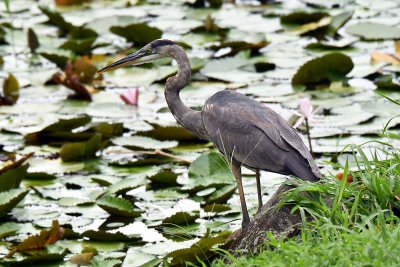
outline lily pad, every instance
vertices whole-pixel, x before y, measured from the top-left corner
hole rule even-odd
[[[8,77],[9,78],[4,79],[3,84],[3,96],[11,99],[12,101],[12,103],[16,103],[19,97],[19,85],[18,81],[14,75],[10,73]]]
[[[6,237],[12,235],[16,232],[21,229],[21,228],[20,224],[13,222],[7,222],[0,224],[0,238]]]
[[[190,165],[189,170],[189,182],[183,185],[182,191],[194,193],[204,189],[212,187],[219,188],[223,187],[225,185],[234,184],[234,178],[228,165],[223,156],[218,153],[214,152],[210,152],[199,157]]]
[[[126,178],[108,187],[107,192],[111,194],[121,194],[138,187],[141,186],[146,185],[147,183],[146,179],[142,176],[137,176],[139,177],[131,178]]]
[[[226,202],[233,194],[236,191],[237,187],[236,185],[228,185],[226,186],[225,186],[216,191],[210,196],[206,199],[207,204],[214,203],[221,204]]]
[[[111,32],[127,39],[127,41],[132,42],[137,46],[143,46],[152,41],[161,38],[162,31],[155,27],[151,27],[146,24],[139,23],[137,24],[132,24],[125,26],[114,26],[110,28]]]
[[[99,149],[101,140],[102,139],[101,134],[94,134],[88,141],[84,142],[67,143],[62,146],[60,150],[60,155],[61,159],[65,162],[69,162],[78,161],[92,157],[96,152]]]
[[[7,191],[0,193],[0,218],[2,217],[13,208],[28,194],[29,190],[27,189],[18,188],[16,189],[11,189]]]
[[[92,240],[103,241],[139,241],[141,238],[140,234],[138,234],[126,235],[120,232],[110,233],[112,232],[101,230],[96,231],[92,230],[89,230],[82,233],[82,236],[87,237]]]
[[[399,39],[400,37],[400,28],[395,27],[383,24],[376,23],[370,22],[360,22],[362,23],[355,24],[350,26],[346,28],[346,32],[360,37],[363,39],[368,40],[392,39]]]
[[[30,255],[20,253],[16,253],[13,258],[6,258],[4,257],[0,259],[0,262],[6,264],[21,265],[25,265],[23,266],[39,263],[62,261],[69,251],[68,249],[60,246],[55,246],[47,245],[45,251],[39,251]]]
[[[154,255],[149,254],[138,251],[132,251],[128,250],[127,254],[124,260],[123,265],[126,266],[138,267],[143,266],[147,263],[156,258]]]
[[[354,66],[351,58],[343,54],[339,53],[331,53],[320,57],[316,58],[309,61],[302,65],[296,73],[292,79],[292,84],[304,84],[317,83],[322,81],[331,79],[332,76],[337,77],[343,77],[352,70]]]
[[[136,217],[140,215],[142,211],[135,209],[135,208],[129,200],[123,198],[108,196],[101,198],[96,201],[97,205],[112,215],[118,216],[129,217]]]
[[[231,210],[231,207],[227,205],[217,204],[208,204],[203,208],[205,212],[217,212],[215,213]]]
[[[9,189],[18,188],[22,179],[24,178],[27,172],[29,165],[27,164],[24,165],[17,168],[10,169],[0,174],[0,192],[3,192],[9,190]]]
[[[163,224],[186,225],[193,223],[194,223],[197,218],[199,218],[199,214],[198,213],[190,212],[192,213],[186,212],[178,212],[166,218],[162,221]]]
[[[149,177],[147,178],[152,181],[152,184],[158,186],[162,185],[167,186],[174,186],[178,185],[177,180],[178,174],[168,169],[164,169],[156,174]],[[0,177],[1,179],[1,175]]]
[[[119,137],[112,139],[112,142],[117,145],[123,146],[134,150],[141,149],[151,150],[152,149],[166,149],[170,148],[175,147],[178,145],[178,141],[161,141],[151,138],[143,136],[136,135],[134,136],[127,136]]]

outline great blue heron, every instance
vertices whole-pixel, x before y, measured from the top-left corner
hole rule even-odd
[[[179,93],[187,84],[191,75],[191,67],[187,56],[182,47],[173,41],[163,39],[159,39],[151,42],[136,52],[103,68],[97,72],[102,73],[125,66],[147,63],[160,58],[171,57],[177,62],[179,69],[176,75],[167,79],[165,87],[165,95],[166,101],[173,115],[180,124],[199,138],[213,142],[218,149],[227,159],[230,164],[237,183],[243,215],[242,229],[250,222],[245,200],[242,183],[241,170],[242,165],[256,171],[257,190],[259,209],[262,205],[260,179],[259,171],[263,170],[286,175],[293,175],[304,180],[316,182],[320,179],[321,175],[310,153],[292,126],[274,111],[264,105],[237,92],[230,90],[219,91],[207,100],[201,111],[196,111],[184,105],[180,98]]]

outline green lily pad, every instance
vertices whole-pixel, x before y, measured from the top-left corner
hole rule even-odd
[[[75,56],[73,52],[69,50],[59,49],[48,49],[46,49],[42,47],[38,49],[38,53],[45,58],[51,62],[52,62],[57,65],[60,69],[64,69],[69,59],[74,57]]]
[[[346,32],[360,37],[363,39],[368,40],[394,39],[400,39],[400,28],[395,27],[383,24],[376,23],[370,22],[362,22],[357,24],[352,25],[346,28]]]
[[[4,257],[0,259],[0,262],[6,264],[21,265],[25,265],[35,264],[39,262],[42,263],[47,262],[62,261],[69,251],[68,249],[60,246],[52,245],[45,245],[45,251],[41,250],[35,251],[28,254],[23,254],[19,252],[14,254],[12,258],[6,258]]]
[[[329,16],[329,14],[324,12],[316,12],[310,13],[302,11],[296,11],[289,14],[281,16],[280,18],[280,22],[284,24],[300,24],[300,25],[313,22],[317,22],[318,21],[324,17]]]
[[[214,213],[222,212],[226,211],[231,210],[231,207],[227,205],[219,204],[208,204],[203,208],[205,212],[216,212]]]
[[[55,26],[59,28],[64,34],[69,32],[76,28],[75,26],[70,23],[65,21],[65,20],[59,12],[50,10],[50,9],[44,6],[40,6],[39,8],[48,18],[50,23]]]
[[[149,180],[151,180],[153,185],[162,186],[162,185],[167,186],[174,186],[178,185],[177,180],[178,174],[168,169],[165,169],[160,172],[154,175],[148,177]],[[1,175],[0,177],[1,179]]]
[[[335,35],[340,28],[348,21],[349,21],[354,13],[354,11],[350,11],[348,12],[344,12],[339,14],[332,17],[332,19],[331,23],[328,28],[328,33],[332,35]]]
[[[10,73],[8,77],[9,78],[4,79],[3,84],[3,96],[12,99],[13,103],[16,103],[19,97],[19,85],[18,81],[14,75]]]
[[[13,188],[18,188],[22,179],[24,178],[27,172],[29,165],[27,164],[24,165],[17,168],[10,169],[0,174],[0,192],[3,192]]]
[[[102,241],[139,241],[141,238],[140,234],[138,234],[126,235],[120,232],[110,233],[112,232],[101,230],[96,231],[92,230],[89,230],[82,233],[82,236],[90,238],[91,240]]]
[[[218,245],[221,245],[225,243],[227,236],[219,235],[214,237],[204,237],[194,244],[189,248],[182,249],[171,252],[164,257],[164,259],[172,259],[170,262],[171,265],[179,264],[183,265],[189,262],[194,264],[198,263],[198,260],[203,260],[208,258],[215,253],[210,250]]]
[[[85,39],[72,39],[68,40],[59,46],[59,49],[69,50],[72,51],[77,54],[82,55],[90,54],[90,53],[93,48],[93,44],[95,40],[95,38],[87,38]]]
[[[207,198],[206,202],[207,204],[214,203],[221,204],[226,202],[233,194],[236,190],[237,186],[235,185],[228,185],[219,189],[213,193],[212,194],[212,195]]]
[[[137,134],[141,136],[145,136],[153,138],[160,140],[186,140],[184,141],[191,140],[198,140],[198,138],[187,130],[181,126],[176,123],[163,124],[151,123],[150,124],[154,128],[148,131],[138,131]]]
[[[95,258],[90,261],[90,266],[95,267],[112,267],[121,266],[122,261],[117,259],[107,259],[101,258],[97,259]]]
[[[143,149],[149,150],[154,149],[166,149],[170,148],[175,147],[178,145],[178,141],[161,141],[151,138],[143,136],[136,135],[134,136],[127,136],[119,137],[112,139],[112,142],[117,145],[126,147],[134,150]]]
[[[135,217],[139,216],[142,212],[134,207],[130,201],[126,199],[117,197],[107,196],[102,198],[101,198],[96,201],[97,205],[112,215],[118,216],[129,217]]]
[[[186,192],[197,192],[206,188],[214,187],[216,188],[220,188],[226,185],[232,184],[235,181],[232,173],[228,165],[223,156],[218,153],[214,152],[210,152],[199,157],[190,165],[189,170],[189,182],[183,185],[182,190]]]
[[[155,27],[151,27],[146,24],[139,23],[137,24],[132,24],[125,26],[114,26],[110,28],[111,32],[127,39],[127,41],[132,42],[137,46],[143,46],[152,41],[161,38],[162,31]]]
[[[69,207],[80,206],[91,205],[95,203],[95,201],[89,199],[70,197],[63,197],[58,200],[58,204],[61,206],[71,206]]]
[[[126,178],[108,187],[107,192],[110,194],[116,194],[116,195],[124,193],[140,186],[146,185],[148,183],[147,182],[146,178],[142,176],[137,176],[139,177],[131,178]]]
[[[92,157],[96,152],[99,149],[101,140],[102,139],[101,134],[94,134],[88,141],[84,142],[67,143],[62,146],[60,150],[60,155],[61,159],[65,162],[69,162],[78,161]]]
[[[28,189],[17,188],[15,189],[11,189],[7,191],[3,192],[0,193],[0,218],[2,217],[8,212],[12,209],[27,195],[29,191]]]
[[[226,58],[218,59],[208,61],[204,67],[199,71],[204,75],[211,78],[229,82],[248,82],[260,80],[263,78],[263,74],[257,73],[251,61],[243,58],[235,58],[230,57]],[[253,66],[254,71],[247,71],[242,68],[246,66]]]
[[[147,263],[156,258],[154,255],[149,254],[145,253],[135,250],[134,251],[128,250],[127,254],[124,260],[123,265],[126,266],[138,267],[143,266]]]
[[[161,222],[164,224],[184,225],[187,225],[195,222],[196,219],[199,218],[199,213],[190,212],[192,213],[186,212],[178,212],[166,218]]]
[[[329,79],[333,76],[343,77],[352,70],[354,66],[351,58],[343,54],[339,53],[331,53],[320,57],[316,58],[309,61],[302,65],[293,77],[292,80],[292,84],[304,84],[317,83]]]
[[[20,224],[13,222],[7,222],[0,224],[0,238],[6,237],[12,235],[16,232],[21,229],[21,228]]]

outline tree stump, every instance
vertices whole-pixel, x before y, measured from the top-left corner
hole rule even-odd
[[[301,221],[301,216],[298,210],[291,215],[291,211],[294,205],[284,205],[277,209],[275,207],[283,197],[281,195],[285,192],[294,187],[289,185],[283,184],[277,190],[267,203],[263,205],[250,222],[247,228],[239,234],[239,235],[233,242],[230,247],[231,253],[236,257],[247,254],[246,251],[250,251],[257,253],[257,247],[269,240],[265,232],[270,232],[274,234],[278,240],[285,239],[298,235],[300,233]],[[236,250],[242,250],[239,252]]]

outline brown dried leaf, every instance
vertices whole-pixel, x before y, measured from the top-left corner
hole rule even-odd
[[[371,62],[374,63],[379,63],[381,62],[390,63],[394,65],[399,65],[400,63],[400,58],[378,51],[372,51],[371,54]]]
[[[68,60],[64,71],[66,75],[66,77],[59,73],[55,73],[52,78],[55,83],[61,84],[75,91],[75,95],[73,95],[70,97],[80,99],[91,100],[91,95],[86,86],[82,83],[81,82],[78,75],[73,72],[73,66],[71,62],[71,60]]]
[[[58,220],[53,220],[51,229],[49,230],[42,230],[39,235],[34,235],[27,238],[19,244],[13,249],[12,249],[6,257],[11,257],[14,253],[18,251],[21,252],[29,250],[36,250],[41,249],[47,244],[52,244],[56,242],[58,240],[62,239],[63,236],[65,232],[64,228],[60,226]]]

